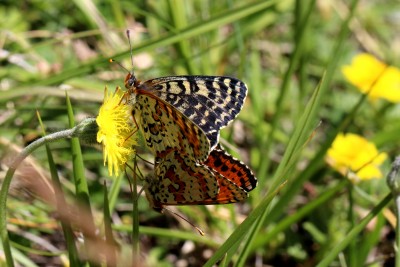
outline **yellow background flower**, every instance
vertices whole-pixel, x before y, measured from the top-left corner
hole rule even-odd
[[[358,135],[350,133],[347,134],[339,133],[332,144],[331,148],[328,151],[326,159],[328,163],[335,169],[344,175],[348,175],[349,172],[354,172],[356,177],[349,177],[364,180],[383,177],[382,173],[379,168],[380,166],[387,157],[387,153],[379,153],[375,145],[364,138]]]
[[[135,152],[133,148],[136,144],[136,137],[134,134],[137,129],[133,127],[131,116],[132,106],[126,104],[123,98],[124,94],[118,86],[114,94],[109,94],[106,86],[103,105],[100,108],[98,117],[96,119],[99,129],[97,136],[97,142],[102,143],[103,147],[104,165],[108,162],[108,169],[110,177],[113,175],[118,176],[120,171],[124,170],[126,162],[132,159]]]
[[[392,66],[388,66],[370,54],[363,53],[354,57],[351,64],[342,67],[342,71],[346,79],[363,93],[369,93],[369,97],[372,101],[378,98],[382,98],[395,103],[400,102],[400,70],[397,68]]]

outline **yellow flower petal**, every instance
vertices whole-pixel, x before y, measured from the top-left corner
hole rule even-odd
[[[374,97],[379,97],[387,100],[391,102],[398,103],[400,102],[400,70],[397,68],[391,66],[387,68],[379,79],[374,87],[373,91],[374,93]]]
[[[97,142],[102,143],[103,149],[104,165],[108,162],[108,169],[110,177],[113,175],[118,176],[120,171],[124,170],[126,162],[132,159],[135,152],[133,148],[137,143],[136,136],[133,134],[137,131],[133,126],[132,118],[131,114],[132,110],[132,106],[125,103],[123,98],[124,94],[118,86],[114,94],[109,94],[106,86],[103,105],[100,107],[99,114],[96,119],[99,129],[97,136]]]
[[[351,64],[342,67],[342,71],[346,79],[363,93],[369,93],[368,97],[372,100],[382,98],[395,103],[400,102],[400,70],[392,66],[388,66],[371,55],[369,54],[363,53],[354,57]]]
[[[340,133],[338,134],[327,153],[326,161],[335,169],[344,175],[346,175],[350,172],[354,173],[354,176],[361,180],[363,180],[383,177],[382,173],[379,168],[387,157],[386,153],[379,153],[375,145],[359,135],[349,133],[347,134]]]

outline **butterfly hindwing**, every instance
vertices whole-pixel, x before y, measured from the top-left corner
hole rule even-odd
[[[219,191],[218,182],[213,173],[213,172],[197,163],[192,159],[175,150],[168,153],[161,158],[156,159],[154,173],[154,177],[147,179],[147,188],[146,193],[148,198],[152,198],[153,206],[158,207],[164,205],[187,205],[200,203],[206,199],[215,198]]]
[[[147,180],[147,195],[154,208],[159,209],[164,205],[200,205],[233,203],[241,201],[248,197],[248,192],[255,188],[257,181],[247,166],[240,162],[218,147],[218,150],[213,150],[210,154],[209,158],[203,163],[198,163],[178,151],[172,151],[158,159],[155,166],[155,178]],[[235,172],[231,173],[223,167],[226,164],[230,170],[235,168]]]
[[[253,173],[248,166],[228,153],[219,145],[212,150],[207,160],[203,164],[209,167],[223,176],[247,192],[249,192],[254,189],[257,185],[257,180]]]

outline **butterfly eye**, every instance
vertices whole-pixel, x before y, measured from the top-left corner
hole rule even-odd
[[[125,84],[125,88],[130,89],[135,86],[135,85],[137,81],[136,77],[132,74],[130,73],[126,76],[124,84]]]

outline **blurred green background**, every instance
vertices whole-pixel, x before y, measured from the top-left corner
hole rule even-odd
[[[229,152],[246,163],[256,175],[260,183],[245,203],[215,206],[170,207],[207,233],[203,238],[188,224],[169,213],[161,214],[152,211],[143,193],[139,199],[139,247],[142,266],[200,266],[213,263],[214,256],[221,266],[316,266],[393,266],[394,217],[391,206],[380,207],[371,221],[335,256],[330,253],[389,192],[384,178],[352,184],[324,162],[324,155],[338,132],[353,132],[365,137],[390,156],[381,168],[384,174],[388,173],[391,162],[399,152],[400,105],[382,100],[371,102],[345,80],[340,67],[349,64],[353,56],[361,52],[371,53],[391,65],[400,65],[399,1],[330,1],[326,0],[240,1],[231,0],[211,1],[156,0],[150,1],[96,0],[74,1],[14,1],[2,0],[0,6],[0,135],[2,180],[10,162],[21,149],[43,135],[36,113],[40,115],[48,133],[68,128],[66,92],[71,100],[76,122],[88,117],[95,117],[101,104],[105,85],[110,89],[122,86],[127,71],[107,60],[112,57],[131,71],[129,44],[124,31],[130,29],[133,46],[133,68],[139,80],[172,75],[225,75],[242,79],[248,86],[248,98],[241,113],[232,124],[221,132],[223,144]],[[8,228],[15,260],[26,266],[65,266],[71,257],[55,210],[43,200],[44,196],[32,189],[36,183],[49,184],[49,166],[45,148],[39,148],[15,173],[8,201]],[[131,256],[132,203],[128,180],[112,180],[103,164],[101,147],[82,145],[83,163],[96,230],[103,229],[103,182],[109,190],[113,234],[120,247],[117,263],[125,267]],[[64,140],[50,144],[56,167],[67,201],[73,203],[76,198],[70,140]],[[240,223],[258,207],[266,207],[249,219],[250,228],[237,230]],[[263,199],[283,182],[287,182],[273,201]],[[138,147],[138,154],[152,162],[152,157],[144,147]],[[150,166],[139,160],[139,168],[143,174],[151,172]],[[78,254],[82,255],[82,243],[77,239]],[[232,239],[227,240],[232,233],[243,234]],[[81,229],[74,229],[77,237]]]

